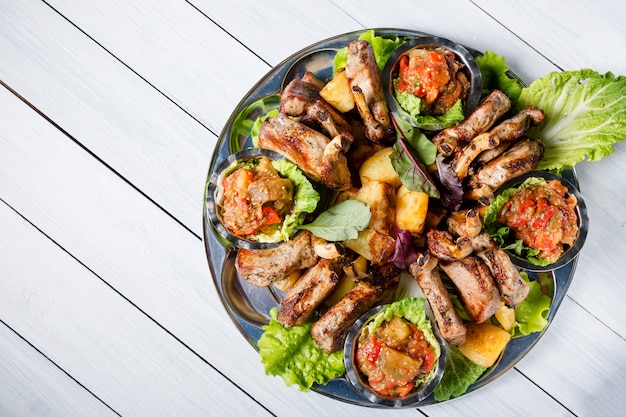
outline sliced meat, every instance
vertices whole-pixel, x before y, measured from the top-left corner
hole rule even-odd
[[[440,261],[439,264],[441,268],[451,280],[455,286],[462,303],[471,319],[477,323],[481,323],[493,316],[500,306],[500,294],[488,267],[480,258],[475,255],[470,255],[461,259],[450,261]]]
[[[446,128],[433,137],[433,143],[437,146],[439,153],[447,157],[457,152],[457,150],[468,144],[470,140],[480,134],[489,130],[497,120],[510,110],[511,104],[510,99],[502,92],[498,90],[493,90],[471,114],[457,125]]]
[[[347,333],[354,322],[365,312],[375,305],[383,291],[381,287],[372,286],[364,282],[359,282],[352,290],[345,295],[342,299],[323,314],[321,318],[312,325],[310,334],[319,347],[329,354],[342,349]]]
[[[490,131],[498,137],[500,144],[492,149],[483,152],[475,160],[477,164],[482,165],[490,161],[501,154],[517,140],[524,136],[528,129],[539,124],[545,119],[545,112],[533,106],[527,106],[522,109],[514,116],[502,122]]]
[[[451,260],[460,259],[465,257],[472,253],[473,249],[471,243],[471,239],[464,237],[460,237],[455,240],[450,232],[441,230],[432,229],[427,232],[427,246],[431,254],[442,260]]]
[[[365,135],[372,142],[381,142],[391,139],[395,134],[383,90],[380,70],[376,62],[372,46],[365,40],[354,40],[348,44],[348,53],[346,65],[346,74],[355,102],[358,111],[364,123]]]
[[[472,243],[474,248],[475,254],[481,258],[489,268],[496,283],[503,301],[508,306],[513,308],[526,298],[530,289],[529,285],[523,280],[507,253],[495,244],[490,236],[484,233],[481,233],[473,239]]]
[[[478,235],[482,230],[482,222],[478,211],[475,207],[470,209],[468,209],[451,212],[446,220],[448,228],[451,232],[457,236],[462,237],[472,238]]]
[[[501,155],[479,169],[477,173],[471,177],[468,186],[473,189],[485,185],[489,187],[494,191],[496,190],[507,181],[535,169],[538,165],[543,155],[544,148],[542,143],[538,140],[530,138],[523,138],[511,147]]]
[[[320,89],[314,84],[297,79],[293,79],[285,88],[281,95],[280,104],[280,112],[292,117],[298,118],[299,121],[316,130],[320,129],[328,137],[333,138],[339,135],[343,137],[342,143],[345,143],[348,147],[354,140],[351,126],[342,115],[323,99],[319,94]]]
[[[314,130],[303,124],[290,118],[282,113],[269,117],[262,123],[259,134],[259,147],[275,151],[282,154],[288,159],[298,165],[307,175],[333,189],[342,190],[349,188],[352,184],[350,172],[345,154],[341,151],[349,146],[344,141],[344,137],[340,135],[331,140],[323,134]]]
[[[451,165],[457,176],[461,181],[467,176],[470,165],[474,160],[477,157],[483,152],[494,148],[500,144],[499,138],[494,134],[490,132],[485,132],[475,137],[466,145],[457,152],[452,160]]]
[[[319,259],[314,250],[311,239],[312,235],[309,231],[301,231],[292,239],[287,241],[276,247],[267,249],[240,249],[237,254],[235,264],[236,269],[240,276],[248,282],[256,286],[265,287],[282,280],[286,278],[294,271],[311,267],[318,262]]]
[[[463,344],[466,338],[466,327],[456,312],[449,295],[441,279],[438,267],[438,259],[428,254],[422,253],[418,255],[417,261],[409,266],[409,272],[414,277],[429,303],[434,316],[442,336],[447,342],[457,347]]]
[[[322,302],[332,291],[336,286],[339,281],[341,270],[348,260],[345,256],[334,259],[321,259],[318,263],[306,270],[293,287],[291,287],[278,307],[277,319],[283,326],[288,328],[305,323]]]

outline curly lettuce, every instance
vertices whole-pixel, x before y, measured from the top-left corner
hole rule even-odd
[[[485,96],[492,90],[497,89],[501,91],[507,95],[513,104],[517,103],[523,87],[520,83],[518,79],[513,77],[504,57],[491,51],[485,51],[485,53],[475,58],[475,60],[481,72],[482,78],[482,91]]]
[[[539,169],[558,169],[573,165],[584,160],[597,161],[611,154],[614,150],[613,145],[626,137],[626,76],[615,76],[610,72],[602,74],[590,69],[582,69],[575,71],[552,72],[530,84],[527,88],[522,89],[518,102],[518,107],[533,105],[543,110],[546,115],[545,121],[528,132],[529,136],[537,137],[544,143],[545,149],[543,158],[539,164]]]
[[[405,42],[401,37],[397,36],[386,37],[376,36],[374,30],[367,30],[360,35],[358,39],[367,41],[372,47],[377,64],[380,70],[382,71],[387,61],[394,51]],[[348,51],[347,46],[338,50],[335,56],[334,61],[335,72],[340,69],[346,66]]]
[[[277,308],[273,308],[270,312],[271,321],[263,327],[264,332],[258,342],[260,356],[267,375],[280,376],[287,386],[297,385],[302,392],[309,392],[314,383],[325,385],[332,379],[345,374],[345,367],[343,361],[343,351],[335,352],[329,355],[319,348],[310,335],[311,321],[299,326],[294,326],[290,328],[285,328],[276,320],[277,314]]]

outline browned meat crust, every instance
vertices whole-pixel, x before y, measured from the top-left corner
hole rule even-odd
[[[455,286],[466,311],[472,320],[478,323],[482,323],[492,316],[500,308],[500,295],[489,269],[481,259],[474,255],[470,255],[461,259],[450,261],[440,261],[439,264],[448,277],[451,279]]]
[[[279,310],[277,315],[277,319],[283,326],[288,328],[305,323],[321,303],[332,291],[336,286],[339,281],[341,270],[348,260],[346,257],[331,259],[322,259],[315,265],[309,268],[289,290],[279,305]]]
[[[441,279],[437,265],[438,259],[427,254],[419,254],[416,262],[410,265],[409,271],[416,280],[423,293],[428,301],[442,336],[447,342],[455,346],[460,346],[465,342],[466,336],[466,327],[456,312],[449,295]]]
[[[323,183],[330,188],[338,190],[343,190],[351,187],[352,183],[346,157],[343,151],[349,145],[342,135],[335,137],[332,141],[323,134],[301,123],[290,118],[282,113],[269,117],[262,123],[259,135],[259,148],[273,150],[282,154],[288,159],[296,164],[308,175],[315,180]]]
[[[312,233],[306,231],[301,231],[293,239],[289,240],[274,248],[253,250],[243,248],[238,251],[236,258],[235,266],[240,276],[250,283],[257,286],[265,287],[284,279],[291,273],[297,270],[308,268],[314,265],[319,259],[315,253],[311,240]]]
[[[521,277],[518,271],[512,262],[508,254],[494,243],[490,236],[484,233],[481,233],[473,239],[472,243],[476,254],[482,259],[489,268],[496,283],[503,301],[508,306],[513,308],[518,304],[525,299],[529,292],[529,286]]]
[[[453,154],[459,149],[469,143],[469,141],[478,135],[485,132],[490,129],[497,120],[510,110],[511,104],[510,99],[502,92],[498,90],[493,90],[473,112],[465,119],[458,124],[450,127],[443,130],[433,137],[433,143],[437,146],[439,153],[447,157]]]
[[[352,91],[357,109],[360,114],[364,124],[366,137],[373,142],[382,142],[393,137],[394,133],[393,127],[383,90],[380,70],[376,62],[372,47],[367,41],[356,40],[348,43],[348,53],[346,67],[346,75]]]

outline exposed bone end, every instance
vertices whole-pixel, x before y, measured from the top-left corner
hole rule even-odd
[[[475,207],[470,209],[457,211],[450,214],[446,221],[450,231],[458,236],[472,238],[478,235],[482,230],[482,223],[479,212]]]
[[[471,254],[473,251],[471,239],[466,237],[460,237],[454,240],[450,232],[431,229],[427,234],[427,245],[431,254],[442,260],[452,261],[464,258]]]
[[[340,257],[345,254],[345,247],[341,244],[337,242],[329,242],[322,238],[312,235],[312,241],[314,253],[321,258],[326,259],[335,259]]]

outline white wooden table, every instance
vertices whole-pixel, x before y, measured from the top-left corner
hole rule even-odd
[[[365,28],[388,27],[424,31],[504,55],[513,71],[529,82],[549,72],[589,67],[603,73],[626,74],[626,5],[615,0],[502,2],[495,0],[453,1],[395,1],[392,8],[379,1],[322,1],[318,2],[182,0],[0,0],[0,291],[0,416],[214,416],[273,415],[287,416],[374,415],[618,416],[626,410],[626,208],[626,143],[617,144],[615,152],[600,163],[583,163],[576,168],[589,211],[590,232],[571,286],[549,331],[515,367],[491,384],[457,400],[412,410],[378,410],[346,404],[312,392],[304,394],[265,374],[257,354],[232,323],[217,295],[207,264],[202,237],[202,194],[211,155],[222,127],[242,96],[271,68],[296,51],[331,36]]]

